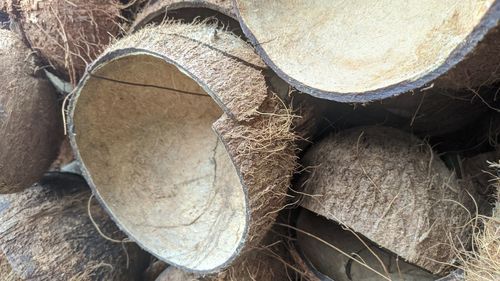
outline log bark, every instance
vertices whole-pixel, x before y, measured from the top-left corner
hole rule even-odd
[[[8,262],[7,271],[18,280],[63,281],[73,280],[86,281],[97,280],[136,281],[143,269],[142,262],[142,253],[136,245],[115,243],[107,240],[99,234],[88,215],[88,203],[91,193],[82,177],[72,174],[51,173],[45,176],[40,183],[20,193],[5,195],[0,196],[0,251]],[[94,200],[90,207],[92,217],[102,232],[109,236],[120,240],[125,238],[108,216]],[[6,272],[2,270],[0,276],[5,276]]]
[[[59,145],[62,139],[62,121],[60,110],[55,91],[48,81],[39,75],[36,71],[35,60],[30,51],[15,33],[5,30],[0,30],[0,81],[2,85],[0,92],[0,193],[9,193],[16,192],[29,187],[38,180],[49,167],[51,163],[56,157]]]
[[[429,145],[409,134],[388,127],[360,127],[347,130],[325,138],[310,149],[303,158],[303,165],[310,168],[311,172],[303,176],[298,185],[303,185],[303,192],[309,195],[303,197],[302,206],[329,219],[337,221],[410,262],[437,274],[446,274],[455,257],[452,245],[468,242],[470,237],[467,222],[471,219],[467,209],[473,212],[473,203],[465,188],[460,185],[456,177],[432,151]]]
[[[368,102],[398,95],[434,84],[443,87],[457,89],[487,85],[498,81],[498,69],[500,48],[497,23],[500,17],[500,1],[492,0],[479,2],[458,0],[445,2],[425,1],[395,2],[391,1],[359,2],[316,1],[313,6],[306,2],[288,1],[233,0],[242,29],[263,59],[280,77],[302,92],[321,98],[343,102]]]

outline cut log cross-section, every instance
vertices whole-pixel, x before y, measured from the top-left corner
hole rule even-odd
[[[162,260],[187,270],[200,273],[218,272],[227,266],[246,249],[257,245],[274,220],[278,210],[283,207],[286,191],[295,165],[294,136],[290,130],[291,119],[287,111],[267,88],[264,77],[261,73],[265,66],[250,46],[237,37],[212,25],[167,23],[156,27],[147,27],[116,43],[97,60],[77,88],[70,110],[69,127],[71,143],[84,174],[98,198],[121,228],[142,247]]]
[[[497,80],[500,49],[497,24],[500,17],[500,0],[458,0],[436,1],[431,0],[393,1],[333,1],[329,0],[301,1],[234,0],[242,29],[267,64],[281,77],[299,90],[317,97],[344,102],[366,102],[385,98],[407,92],[422,87],[447,72],[440,85],[455,88],[478,86]]]

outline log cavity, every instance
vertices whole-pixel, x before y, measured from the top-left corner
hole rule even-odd
[[[74,132],[80,160],[84,166],[96,194],[123,230],[149,252],[175,265],[198,271],[210,270],[223,265],[235,255],[246,231],[246,197],[237,171],[224,145],[212,128],[212,124],[224,113],[196,81],[176,66],[167,62],[163,59],[149,54],[137,54],[119,57],[94,70],[81,88],[74,112]]]
[[[318,90],[341,94],[362,93],[417,80],[441,67],[453,53],[467,45],[467,38],[480,25],[481,21],[495,0],[448,0],[444,1],[424,0],[396,1],[389,0],[369,1],[364,0],[342,1],[323,0],[313,1],[290,1],[238,0],[240,19],[248,30],[254,42],[274,69],[294,79],[299,83]]]

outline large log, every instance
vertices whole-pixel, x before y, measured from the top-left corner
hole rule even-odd
[[[401,94],[433,83],[456,89],[467,87],[476,87],[498,81],[498,69],[500,48],[497,24],[500,17],[500,1],[453,0],[441,1],[426,0],[398,1],[332,1],[328,0],[298,1],[234,0],[242,29],[267,64],[281,77],[299,90],[317,97],[344,102],[367,102]],[[433,80],[446,73],[438,82]]]
[[[287,188],[295,166],[294,135],[291,131],[291,118],[288,112],[267,88],[262,72],[266,68],[251,47],[234,35],[219,29],[215,25],[167,23],[156,27],[147,27],[116,43],[95,62],[77,88],[70,108],[69,127],[71,143],[84,174],[98,198],[117,223],[132,239],[161,260],[187,270],[200,273],[217,272],[228,266],[239,254],[257,245],[284,204]]]
[[[461,187],[455,176],[434,153],[426,143],[409,134],[387,127],[361,127],[342,131],[335,135],[331,135],[314,145],[304,156],[303,165],[310,168],[311,172],[304,175],[299,184],[307,195],[302,202],[302,206],[329,219],[337,221],[408,261],[437,274],[446,274],[455,257],[453,247],[459,243],[466,245],[470,238],[467,223],[471,218],[469,211],[473,211],[473,203],[465,188]]]

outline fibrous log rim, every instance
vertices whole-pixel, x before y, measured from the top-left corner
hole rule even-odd
[[[75,89],[81,89],[87,80],[93,76],[92,73],[97,70],[105,64],[126,56],[137,55],[145,55],[154,57],[163,60],[168,64],[174,65],[181,72],[193,79],[217,104],[223,111],[233,119],[237,119],[234,114],[209,87],[194,75],[190,71],[183,67],[175,61],[161,54],[141,48],[125,48],[111,51],[98,59],[90,65],[88,67],[86,71],[86,77],[80,81]],[[80,91],[78,90],[72,100],[76,100]],[[71,102],[71,108],[77,103],[75,102]],[[151,87],[155,85],[147,85]],[[68,129],[72,129],[70,125]],[[101,76],[96,78],[102,78]]]
[[[77,144],[74,122],[74,116],[76,105],[82,90],[87,82],[92,78],[102,79],[103,77],[93,75],[94,72],[114,61],[129,57],[145,55],[161,60],[168,65],[172,65],[199,85],[217,105],[223,111],[222,116],[227,115],[231,119],[235,119],[229,109],[227,109],[217,96],[204,82],[173,60],[161,54],[140,48],[124,48],[111,51],[100,58],[87,68],[86,73],[75,89],[69,108],[68,121],[68,133],[70,141],[76,160],[80,167],[83,176],[88,183],[93,193],[100,204],[106,211],[115,223],[129,238],[158,259],[163,260],[174,266],[196,274],[206,274],[219,272],[224,269],[230,266],[234,260],[238,258],[245,247],[249,236],[251,211],[249,200],[248,188],[244,181],[240,171],[228,146],[223,136],[212,125],[212,129],[216,135],[218,140],[224,145],[224,148],[236,172],[243,190],[245,215],[245,225],[242,234],[232,255],[221,264],[213,268],[206,270],[200,270],[191,268],[177,264],[159,255],[149,247],[147,247],[138,239],[123,225],[110,208],[99,192],[97,187],[88,169],[83,160]]]
[[[128,32],[128,33],[132,33],[142,28],[151,22],[151,20],[164,13],[181,9],[191,8],[195,8],[206,9],[216,12],[229,17],[237,21],[237,18],[234,9],[226,9],[222,6],[216,5],[208,1],[204,1],[184,0],[173,3],[168,6],[169,10],[164,9],[166,8],[162,4],[162,0],[156,0],[150,4],[145,7],[142,11],[138,13],[136,20],[133,22]]]
[[[415,80],[405,80],[395,84],[377,89],[360,92],[345,92],[327,91],[309,86],[297,80],[286,73],[282,69],[276,65],[262,46],[265,42],[259,42],[254,34],[244,20],[240,12],[240,0],[232,0],[237,18],[244,33],[255,48],[257,52],[265,63],[276,72],[276,74],[288,83],[300,91],[318,98],[346,103],[365,103],[392,97],[400,95],[425,86],[454,67],[473,51],[478,44],[489,31],[497,26],[500,19],[500,1],[496,0],[484,15],[481,20],[467,36],[457,46],[440,66]]]

